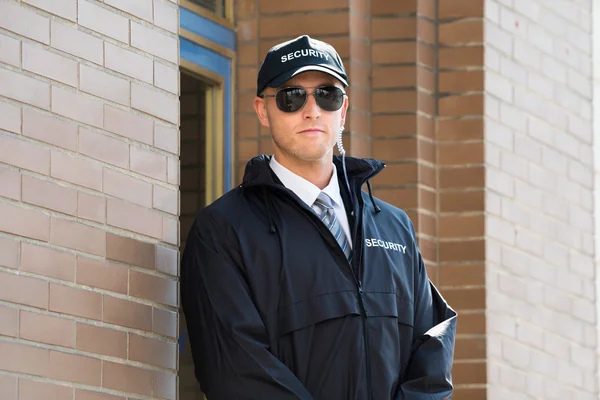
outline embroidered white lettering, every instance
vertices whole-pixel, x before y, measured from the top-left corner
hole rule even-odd
[[[381,247],[387,250],[392,250],[400,252],[406,255],[406,245],[404,245],[397,243],[374,238],[369,239],[365,239],[365,243],[366,247]]]

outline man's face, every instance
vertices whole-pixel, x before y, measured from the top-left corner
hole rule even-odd
[[[274,143],[274,152],[278,161],[305,162],[330,161],[340,128],[344,125],[348,103],[348,99],[345,95],[342,107],[336,111],[325,111],[318,106],[313,95],[316,88],[326,86],[336,86],[343,89],[343,85],[335,78],[327,74],[316,71],[307,71],[294,77],[279,88],[268,88],[264,90],[264,95],[275,95],[278,89],[288,87],[302,87],[309,93],[306,103],[303,108],[295,112],[283,112],[278,108],[274,97],[255,98],[255,109],[262,125],[270,129]]]

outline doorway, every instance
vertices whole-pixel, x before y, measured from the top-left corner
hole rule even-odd
[[[188,234],[198,211],[205,207],[209,200],[209,194],[215,179],[211,175],[213,171],[211,164],[212,156],[208,150],[207,142],[210,142],[214,107],[212,96],[213,87],[192,73],[182,68],[180,76],[181,87],[180,92],[180,197],[181,204],[180,210],[180,254],[183,254]],[[200,400],[204,398],[194,374],[194,367],[189,344],[184,314],[180,309],[179,316],[180,353],[179,358],[179,400]]]

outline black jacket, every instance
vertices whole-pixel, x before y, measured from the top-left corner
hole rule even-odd
[[[181,296],[197,378],[208,399],[240,399],[415,400],[450,399],[452,393],[451,372],[454,350],[456,315],[428,279],[411,221],[403,211],[369,195],[361,190],[362,185],[385,167],[380,161],[346,157],[348,181],[355,195],[351,197],[344,184],[340,184],[353,234],[353,255],[351,266],[333,236],[312,210],[291,191],[282,186],[268,165],[269,156],[259,156],[248,163],[242,185],[230,191],[198,214],[188,237],[181,264]],[[340,182],[345,182],[341,159],[335,156]]]

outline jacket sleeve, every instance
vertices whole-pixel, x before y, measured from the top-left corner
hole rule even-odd
[[[235,241],[228,238],[223,224],[204,212],[197,218],[190,231],[182,259],[180,285],[182,306],[187,326],[195,373],[202,390],[209,399],[302,399],[311,400],[311,395],[293,373],[270,352],[266,330],[255,305],[238,261],[239,247]]]
[[[422,257],[415,244],[415,256],[417,272],[415,286],[415,302],[414,335],[411,356],[401,383],[402,396],[396,396],[396,400],[450,400],[453,392],[452,376],[457,314],[446,302],[435,287],[429,280]]]

